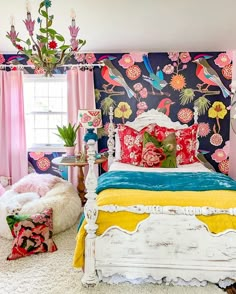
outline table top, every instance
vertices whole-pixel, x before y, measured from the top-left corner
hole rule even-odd
[[[64,157],[57,157],[53,159],[52,162],[53,163],[57,165],[70,166],[83,166],[81,167],[88,165],[88,164],[87,160],[86,162],[82,162],[78,160],[74,159],[74,161],[70,162],[62,162],[63,158]],[[102,156],[102,157],[95,160],[95,164],[100,164],[106,161],[107,161],[107,157]]]

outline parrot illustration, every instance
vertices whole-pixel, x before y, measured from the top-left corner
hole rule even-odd
[[[199,86],[203,86],[205,84],[207,85],[205,89],[203,90],[208,90],[208,87],[212,85],[213,86],[219,86],[225,98],[229,96],[230,95],[230,91],[224,86],[220,78],[215,70],[211,67],[207,61],[207,59],[211,58],[212,56],[201,54],[199,55],[198,55],[194,58],[193,62],[197,64],[196,72],[196,76],[204,83]]]
[[[159,91],[161,92],[163,88],[167,85],[167,83],[164,79],[163,72],[157,67],[156,75],[154,72],[150,63],[149,59],[147,55],[143,55],[143,58],[144,64],[149,74],[149,76],[147,76],[143,75],[143,79],[149,83],[150,85],[151,83],[153,94],[154,92],[154,88]]]
[[[113,89],[115,86],[119,86],[124,87],[124,88],[126,91],[129,98],[130,98],[136,95],[128,85],[125,80],[123,76],[117,68],[112,64],[111,60],[115,59],[117,57],[106,55],[99,58],[99,62],[103,61],[102,62],[106,65],[102,67],[101,74],[104,80],[105,80],[109,83],[106,85],[106,89],[109,85],[113,85],[112,86],[109,91],[113,91]]]

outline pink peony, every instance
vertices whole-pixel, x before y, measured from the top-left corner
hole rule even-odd
[[[182,63],[188,63],[191,59],[191,57],[189,53],[187,52],[183,52],[181,53],[180,53],[179,57]]]
[[[143,149],[142,158],[143,165],[147,167],[160,167],[162,162],[162,161],[166,159],[166,155],[164,153],[162,148],[157,148],[153,143],[149,142],[150,143],[147,143]]]
[[[134,90],[138,92],[142,90],[143,89],[143,85],[141,83],[137,83],[133,85]]]
[[[168,56],[170,60],[171,58],[171,61],[177,61],[179,57],[179,52],[168,52]]]
[[[148,94],[147,88],[143,88],[139,93],[142,99],[143,97],[143,99],[147,98]]]
[[[227,157],[227,156],[223,149],[217,149],[211,156],[214,161],[218,163],[219,163],[226,159]]]
[[[87,55],[86,53],[85,59],[88,64],[91,64],[95,62],[96,60],[96,58],[94,54],[92,53],[88,53]]]
[[[144,114],[144,110],[139,109],[138,111],[137,109],[136,115],[138,116],[142,114],[143,112]]]
[[[31,152],[30,151],[29,156],[35,160],[37,160],[43,157],[44,157],[44,152]]]
[[[137,108],[141,110],[145,110],[149,108],[148,107],[146,103],[147,102],[140,102],[137,104]]]
[[[131,56],[130,54],[124,54],[121,59],[120,59],[118,63],[119,63],[119,65],[126,69],[133,65],[134,65],[134,61]]]
[[[135,62],[143,62],[143,56],[148,54],[145,52],[130,52],[130,54],[129,54],[132,58],[134,61]]]
[[[224,68],[225,66],[230,64],[231,62],[231,60],[229,56],[225,53],[220,53],[216,59],[214,60],[215,64],[219,66],[220,68]]]
[[[174,66],[170,64],[168,64],[164,66],[163,71],[165,74],[172,74],[174,71]]]
[[[5,58],[4,58],[3,54],[0,54],[0,64],[3,64],[5,62]]]

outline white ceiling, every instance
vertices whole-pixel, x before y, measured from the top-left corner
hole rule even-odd
[[[174,50],[179,51],[210,51],[231,50],[236,49],[236,0],[197,0],[122,0],[118,1],[106,0],[52,0],[52,7],[49,12],[54,15],[54,22],[53,27],[66,38],[68,43],[70,38],[68,28],[71,22],[71,9],[74,9],[76,16],[76,21],[80,28],[80,38],[86,39],[87,43],[83,50],[85,52],[114,52],[144,51],[153,52],[170,51]],[[20,32],[19,37],[27,39],[27,32],[22,21],[26,16],[26,1],[22,0],[11,0],[5,1],[1,0],[1,7],[0,34],[1,39],[0,46],[0,53],[16,53],[14,48],[5,36],[10,27],[10,17],[13,16],[15,24],[16,30]],[[31,12],[33,18],[37,19],[38,15],[37,10],[41,0],[30,0]]]

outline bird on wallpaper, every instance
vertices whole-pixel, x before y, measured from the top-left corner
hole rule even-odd
[[[208,90],[208,87],[212,85],[213,86],[219,86],[225,98],[229,96],[230,95],[230,91],[225,87],[216,71],[211,67],[207,61],[207,59],[211,58],[212,56],[202,54],[198,55],[194,58],[193,62],[197,64],[196,73],[197,77],[204,83],[200,85],[201,87],[205,84],[207,85],[205,89],[203,90]]]
[[[125,91],[126,91],[129,98],[133,97],[134,96],[135,97],[136,95],[133,90],[129,87],[120,71],[113,65],[112,60],[113,60],[117,57],[115,57],[107,55],[100,57],[99,59],[100,64],[102,62],[104,65],[101,70],[101,74],[104,80],[105,80],[109,83],[106,85],[105,84],[105,88],[106,90],[108,86],[112,85],[112,86],[109,90],[109,92],[112,92],[114,87],[117,86],[124,87]]]
[[[176,102],[174,102],[169,98],[163,98],[159,103],[157,107],[157,109],[158,111],[163,113],[167,115],[168,117],[170,113],[170,109],[171,105],[172,105]]]
[[[149,74],[149,76],[147,76],[143,75],[143,79],[149,83],[151,84],[153,93],[155,95],[154,88],[161,92],[163,88],[167,85],[167,83],[164,79],[164,76],[162,70],[159,69],[159,67],[157,67],[156,75],[154,72],[151,65],[149,60],[148,55],[143,55],[143,61],[146,68]]]

